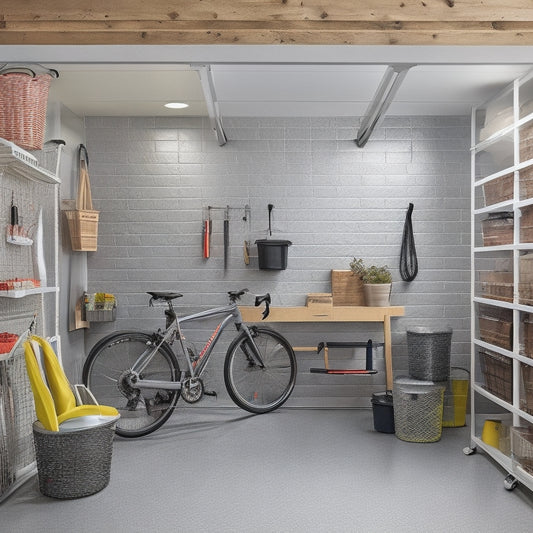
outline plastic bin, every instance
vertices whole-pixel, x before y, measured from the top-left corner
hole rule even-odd
[[[450,376],[444,394],[443,418],[442,427],[462,427],[466,425],[466,418],[467,402],[469,386],[469,371],[465,369],[457,367],[451,367]]]
[[[254,241],[258,249],[258,254],[259,268],[266,270],[283,270],[287,268],[288,246],[292,245],[291,241],[285,240],[278,240],[263,239]]]
[[[447,328],[439,330],[421,327],[417,327],[407,331],[409,377],[419,380],[428,381],[445,381],[449,379],[450,369],[450,356],[451,350],[452,328]]]
[[[428,443],[440,440],[442,431],[442,425],[444,386],[430,381],[415,380],[405,377],[395,379],[393,392],[394,402],[394,419],[396,436],[401,440],[409,442]]]
[[[395,431],[394,419],[393,396],[388,391],[383,393],[376,393],[372,394],[371,404],[373,409],[374,429],[379,432],[386,433],[394,433]]]

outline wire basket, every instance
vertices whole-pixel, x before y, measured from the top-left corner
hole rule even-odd
[[[16,67],[4,65],[0,72],[0,137],[10,141],[22,148],[30,150],[41,150],[43,146],[48,95],[52,78],[57,76],[57,71],[49,71],[37,74],[30,68],[24,66]]]
[[[530,474],[533,474],[533,427],[527,426],[529,427],[511,427],[511,445],[513,468],[520,467]]]
[[[512,360],[508,357],[495,353],[487,351],[480,351],[479,354],[481,371],[484,377],[485,383],[484,388],[491,393],[509,403],[512,403]]]
[[[396,436],[401,440],[409,442],[428,443],[440,440],[442,432],[444,386],[432,382],[416,380],[402,377],[395,380],[393,392],[394,402],[394,421]]]

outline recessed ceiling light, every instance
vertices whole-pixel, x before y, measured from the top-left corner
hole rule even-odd
[[[165,107],[173,109],[180,109],[187,108],[189,104],[177,102],[171,102],[164,105]]]

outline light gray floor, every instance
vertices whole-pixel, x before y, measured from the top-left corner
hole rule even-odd
[[[430,444],[406,443],[391,435],[374,432],[372,410],[310,410],[286,409],[260,416],[249,416],[241,410],[216,408],[178,410],[162,429],[148,437],[134,440],[115,439],[110,485],[98,494],[77,500],[59,501],[40,495],[36,479],[32,479],[0,505],[0,532],[116,532],[291,532],[526,532],[532,531],[533,499],[530,492],[521,487],[509,493],[503,486],[504,472],[483,453],[465,457],[461,449],[469,444],[469,428],[445,428],[440,442]]]

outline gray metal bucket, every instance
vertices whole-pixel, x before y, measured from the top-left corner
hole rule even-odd
[[[409,368],[409,377],[416,379],[428,381],[445,381],[449,379],[450,369],[450,358],[451,350],[452,328],[446,328],[438,330],[422,327],[418,327],[407,331],[408,360]]]

